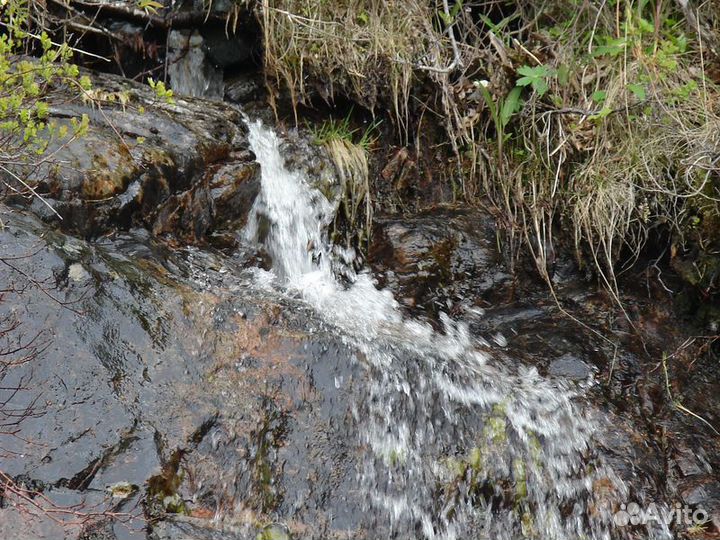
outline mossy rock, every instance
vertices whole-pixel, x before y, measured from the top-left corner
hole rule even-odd
[[[57,222],[63,230],[91,237],[119,228],[123,229],[134,225],[149,226],[156,208],[172,196],[186,191],[201,180],[210,166],[240,160],[244,164],[253,162],[245,127],[239,110],[223,103],[194,98],[177,98],[172,102],[159,98],[150,87],[114,75],[86,72],[92,81],[91,101],[85,103],[71,99],[71,89],[56,88],[52,98],[49,115],[58,125],[68,127],[72,119],[86,116],[89,120],[87,134],[68,141],[52,141],[46,152],[48,159],[35,169],[25,170],[19,167],[17,173],[26,177],[54,210],[32,198],[14,196],[10,202],[29,206],[44,220]],[[240,168],[247,177],[253,176],[253,171]]]

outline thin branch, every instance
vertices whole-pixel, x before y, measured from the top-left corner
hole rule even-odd
[[[9,169],[4,166],[5,165],[0,164],[0,169],[4,170],[8,174],[14,178],[27,189],[37,198],[44,204],[61,220],[63,220],[62,216],[31,186],[23,180],[17,175]]]

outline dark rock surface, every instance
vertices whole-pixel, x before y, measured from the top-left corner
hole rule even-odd
[[[253,53],[253,44],[247,41],[247,37],[238,32],[234,32],[226,28],[207,28],[202,32],[204,40],[203,46],[210,61],[215,65],[223,69],[234,68],[241,66],[246,65],[251,61]]]
[[[235,103],[242,104],[254,101],[259,99],[263,96],[265,91],[263,77],[259,74],[253,74],[243,73],[225,79],[225,99],[230,102]]]
[[[426,314],[435,315],[439,312],[452,312],[469,297],[495,298],[507,294],[511,279],[504,266],[498,249],[493,220],[489,215],[479,212],[438,208],[408,218],[396,217],[380,217],[375,220],[372,245],[369,256],[370,265],[379,277],[382,285],[392,289],[401,303]]]
[[[711,522],[692,533],[701,538],[713,538],[720,530],[720,451],[720,372],[713,349],[714,336],[687,338],[694,330],[679,321],[666,291],[631,285],[640,281],[628,277],[622,295],[623,309],[585,279],[569,262],[559,266],[555,286],[556,302],[545,284],[520,272],[513,282],[503,270],[502,258],[494,242],[494,223],[482,210],[435,210],[408,217],[381,218],[376,221],[374,242],[369,259],[381,282],[389,286],[410,313],[434,317],[441,311],[468,323],[472,332],[510,366],[535,366],[542,375],[583,388],[584,406],[606,426],[597,438],[595,451],[631,488],[628,503],[635,501],[644,508],[653,503],[673,509],[675,504],[705,511]],[[677,538],[687,538],[689,525],[675,522],[669,528]],[[649,532],[638,529],[641,538]]]
[[[177,97],[174,104],[157,97],[150,88],[110,75],[94,74],[92,94],[99,102],[83,104],[66,100],[63,94],[57,96],[50,115],[63,122],[86,113],[90,119],[89,134],[63,146],[50,148],[52,159],[30,174],[29,178],[38,180],[37,190],[63,218],[59,225],[65,230],[85,236],[98,236],[112,229],[138,225],[166,230],[170,227],[180,237],[197,239],[212,229],[216,220],[225,222],[240,218],[239,211],[249,209],[259,186],[258,168],[252,153],[248,151],[247,132],[238,109],[228,105],[197,99]],[[37,197],[15,197],[11,201],[28,203],[38,215],[48,220],[58,219]],[[170,205],[183,216],[174,216],[171,226],[165,222],[172,217],[162,205]],[[228,216],[218,214],[213,208],[198,209],[209,202],[218,204],[220,212],[231,211]]]
[[[221,164],[210,166],[201,179],[188,190],[178,194],[171,195],[168,200],[159,205],[152,230],[155,235],[168,235],[191,243],[201,241],[212,232],[220,230],[239,230],[244,226],[255,199],[259,193],[260,187],[259,177],[260,173],[259,166],[251,160],[255,157],[247,150],[230,156],[230,161]]]
[[[262,294],[249,277],[242,278],[243,257],[223,258],[197,250],[172,251],[140,230],[111,236],[93,244],[52,231],[32,216],[0,207],[4,229],[0,232],[1,258],[12,266],[0,263],[0,281],[10,290],[0,300],[0,313],[19,320],[23,342],[39,333],[37,358],[10,371],[1,383],[0,402],[9,399],[13,410],[29,410],[12,436],[2,435],[2,472],[57,503],[96,505],[95,511],[113,511],[135,517],[126,524],[93,520],[60,528],[42,516],[20,516],[12,506],[0,507],[0,538],[33,538],[45,532],[52,538],[173,538],[253,538],[277,516],[304,538],[330,538],[336,529],[351,531],[359,528],[363,514],[354,471],[358,440],[349,406],[355,378],[364,376],[354,352],[324,328],[308,310]],[[186,515],[190,521],[149,525],[145,518],[171,518],[174,513]]]

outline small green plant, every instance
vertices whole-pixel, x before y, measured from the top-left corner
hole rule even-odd
[[[462,8],[463,4],[462,0],[457,0],[453,6],[447,14],[445,11],[439,11],[438,14],[441,19],[446,27],[451,26],[455,21],[459,13]]]
[[[137,4],[139,8],[144,10],[147,13],[157,14],[158,10],[164,7],[162,3],[158,2],[155,0],[137,0]]]
[[[311,130],[315,144],[325,147],[332,160],[342,187],[341,206],[346,223],[351,225],[350,230],[356,229],[358,246],[362,245],[365,241],[369,242],[372,228],[372,207],[369,174],[368,155],[377,138],[376,134],[380,121],[373,122],[363,130],[358,138],[359,129],[351,127],[350,121],[352,110],[348,115],[341,119],[329,119]],[[349,247],[353,242],[353,232],[348,232],[345,236],[345,242]]]
[[[479,90],[490,112],[495,127],[497,139],[498,157],[502,157],[504,144],[509,136],[506,132],[506,128],[511,118],[520,108],[522,103],[521,99],[522,87],[517,85],[509,92],[505,98],[496,103],[492,95],[486,85],[486,81],[476,81],[475,85]]]
[[[645,101],[647,96],[644,84],[636,83],[631,83],[627,85],[627,89],[640,101]]]
[[[25,0],[2,0],[0,23],[4,31],[0,37],[0,169],[12,178],[21,186],[21,190],[36,196],[52,209],[36,192],[32,184],[25,175],[26,167],[31,169],[43,156],[51,144],[61,145],[85,134],[89,127],[89,118],[85,115],[79,118],[71,118],[69,122],[51,117],[51,95],[58,86],[66,86],[76,91],[78,97],[83,97],[92,89],[88,76],[80,76],[79,68],[71,62],[73,51],[67,44],[56,44],[43,30],[36,34],[29,31],[29,23],[34,5]],[[35,58],[22,55],[29,50],[36,50]]]
[[[556,76],[556,71],[545,65],[541,65],[533,67],[525,65],[517,70],[518,75],[522,75],[516,82],[516,86],[521,87],[531,86],[534,91],[540,96],[543,96],[549,89],[548,80]]]
[[[313,143],[320,145],[326,145],[334,140],[343,140],[359,146],[365,151],[369,151],[377,140],[376,132],[381,123],[381,120],[374,121],[363,130],[359,138],[357,136],[361,129],[351,127],[352,110],[346,117],[339,119],[328,119],[318,126],[310,127],[313,138]]]
[[[313,142],[318,145],[323,145],[333,140],[339,139],[352,141],[354,131],[350,127],[350,115],[342,119],[328,119],[318,126],[310,127],[313,138]]]
[[[163,81],[157,81],[152,78],[148,78],[148,83],[150,87],[154,90],[157,97],[163,101],[168,104],[175,104],[174,95],[172,90],[167,88]]]

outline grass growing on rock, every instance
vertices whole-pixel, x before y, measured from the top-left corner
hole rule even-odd
[[[351,126],[351,113],[341,119],[329,119],[312,129],[313,139],[316,144],[325,147],[332,161],[342,188],[341,206],[345,223],[357,231],[357,240],[360,245],[369,240],[372,227],[372,204],[370,188],[369,154],[376,139],[374,132],[378,126],[377,122],[371,124],[357,136],[360,130]],[[349,248],[354,234],[344,235]]]
[[[616,291],[616,275],[639,257],[650,235],[667,239],[671,258],[714,259],[720,252],[720,130],[720,55],[720,6],[716,0],[701,4],[623,0],[587,3],[558,0],[536,3],[363,0],[351,3],[316,0],[264,0],[258,5],[266,43],[265,65],[268,82],[275,95],[287,88],[294,101],[308,100],[312,92],[328,100],[340,94],[391,120],[399,143],[422,150],[423,122],[445,129],[445,156],[454,157],[452,172],[460,197],[468,201],[489,200],[502,211],[511,253],[530,251],[541,273],[549,280],[559,238],[573,249],[581,262],[592,265],[604,286]],[[692,277],[708,291],[717,290],[716,275],[691,268]]]

